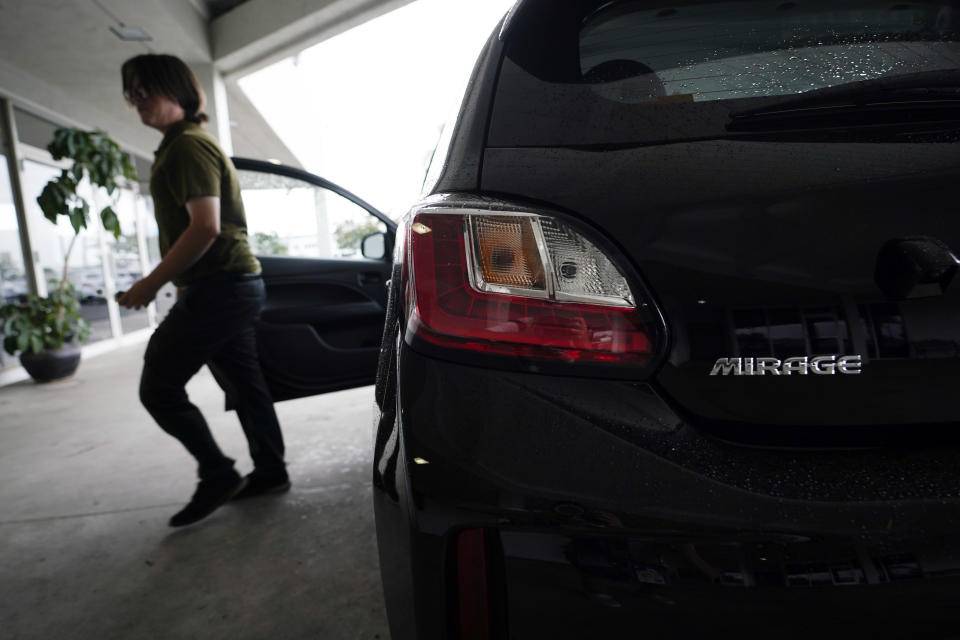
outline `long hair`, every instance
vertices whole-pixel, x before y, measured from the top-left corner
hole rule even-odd
[[[198,123],[208,122],[209,118],[204,111],[206,104],[205,94],[196,77],[187,65],[176,56],[164,54],[142,54],[129,59],[123,63],[121,70],[124,95],[129,96],[137,87],[151,94],[161,94],[175,101],[184,109],[185,119]]]

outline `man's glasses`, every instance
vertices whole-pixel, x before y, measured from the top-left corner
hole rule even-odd
[[[137,86],[123,92],[124,97],[127,102],[132,103],[139,100],[142,101],[149,98],[149,92],[141,86]]]

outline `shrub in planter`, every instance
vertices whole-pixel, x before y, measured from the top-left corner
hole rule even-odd
[[[3,349],[12,356],[19,352],[21,363],[34,379],[43,382],[72,375],[79,364],[80,358],[79,343],[86,341],[90,332],[89,324],[80,316],[80,307],[75,288],[68,284],[43,297],[34,295],[24,296],[19,303],[7,304],[0,307],[0,328],[3,334]]]
[[[98,213],[104,228],[119,238],[120,230],[118,217],[113,209],[118,193],[118,182],[124,178],[135,180],[136,174],[128,156],[103,131],[87,131],[71,128],[60,128],[55,131],[54,138],[47,148],[55,160],[71,159],[73,164],[45,186],[37,201],[45,217],[55,224],[61,214],[67,217],[75,233],[66,252],[61,280],[56,289],[44,297],[34,295],[24,296],[20,302],[0,306],[4,349],[12,355],[20,353],[21,364],[39,382],[72,374],[79,362],[79,344],[89,337],[89,326],[80,315],[80,306],[76,291],[68,281],[69,258],[80,231],[87,227],[91,205],[76,191],[85,177],[94,188],[103,187],[112,201]]]

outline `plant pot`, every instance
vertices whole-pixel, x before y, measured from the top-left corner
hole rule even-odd
[[[72,376],[78,367],[81,359],[81,349],[79,345],[68,343],[58,349],[46,349],[37,354],[31,353],[22,353],[19,357],[21,364],[34,380],[40,383],[48,382]]]

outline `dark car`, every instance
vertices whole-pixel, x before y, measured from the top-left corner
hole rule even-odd
[[[960,637],[960,284],[955,283],[960,245],[960,144],[960,4],[949,0],[901,3],[890,0],[704,1],[523,0],[504,18],[480,56],[447,148],[439,151],[423,199],[399,227],[378,376],[374,495],[382,576],[393,639]]]

